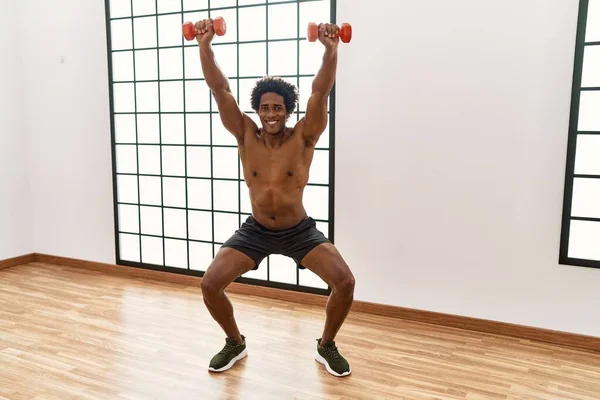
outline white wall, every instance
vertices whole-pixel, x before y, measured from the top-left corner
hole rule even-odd
[[[27,130],[31,136],[33,201],[32,214],[34,219],[33,246],[36,252],[113,263],[115,259],[113,221],[111,151],[105,18],[104,1],[57,0],[53,1],[26,0],[23,5],[28,10],[24,22],[36,21],[36,30],[24,30],[27,109]]]
[[[336,242],[357,277],[356,299],[600,336],[600,324],[595,316],[600,305],[600,270],[557,265],[558,256],[577,1],[507,0],[493,2],[473,0],[415,2],[339,0],[338,21],[351,21],[355,35],[351,44],[341,46],[337,92],[336,183]],[[67,0],[51,3],[29,0],[24,3],[36,5],[28,19],[38,21],[43,35],[26,34],[26,42],[36,50],[26,52],[29,129],[34,159],[33,180],[34,246],[36,251],[114,263],[114,245],[104,3]]]
[[[28,143],[28,139],[24,128],[23,97],[22,46],[21,38],[17,33],[20,28],[19,20],[21,11],[19,3],[12,1],[2,5],[2,11],[0,15],[0,58],[0,90],[0,260],[32,253],[31,236],[31,224],[29,180],[30,165]]]
[[[530,0],[481,1],[475,0],[412,2],[354,1],[338,10],[338,21],[352,21],[355,36],[351,45],[342,46],[338,79],[336,157],[336,241],[357,276],[357,299],[600,336],[599,307],[600,270],[558,265],[558,256],[578,0],[554,2]],[[377,34],[369,25],[377,20]]]

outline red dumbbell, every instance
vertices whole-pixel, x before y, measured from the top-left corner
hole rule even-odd
[[[182,28],[182,32],[185,39],[189,41],[194,39],[196,37],[196,33],[194,23],[188,21],[183,24]],[[212,25],[215,32],[217,36],[223,36],[226,32],[226,25],[225,21],[223,17],[216,17],[213,21]]]
[[[352,36],[352,28],[350,24],[346,23],[342,23],[339,32],[339,37],[343,43],[350,43]],[[308,25],[307,33],[307,37],[310,42],[315,42],[319,35],[319,29],[317,24],[311,21]]]

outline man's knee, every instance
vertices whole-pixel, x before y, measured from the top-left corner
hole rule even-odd
[[[335,283],[333,289],[343,295],[347,297],[352,297],[354,293],[355,285],[355,279],[353,275],[348,268],[344,268],[348,271],[343,274],[342,273]]]
[[[219,277],[219,271],[218,264],[221,262],[215,258],[207,270],[201,280],[201,289],[204,296],[207,297],[213,295],[217,295],[224,290],[224,286],[221,279]]]
[[[219,291],[217,282],[213,279],[212,279],[210,275],[206,275],[202,278],[201,283],[201,289],[204,296],[205,297],[207,297],[213,295],[218,294]]]

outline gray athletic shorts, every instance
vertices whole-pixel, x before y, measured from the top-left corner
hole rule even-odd
[[[301,264],[301,260],[313,249],[320,244],[331,242],[316,227],[316,223],[313,218],[308,217],[295,226],[282,230],[272,230],[260,224],[250,215],[242,225],[222,246],[233,248],[249,256],[255,263],[253,270],[258,269],[258,265],[270,254],[279,254],[292,258],[300,269],[306,269]]]

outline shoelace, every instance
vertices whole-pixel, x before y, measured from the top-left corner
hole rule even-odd
[[[234,345],[227,343],[224,347],[219,353],[220,354],[226,354],[230,351],[236,348],[239,345]]]
[[[337,346],[333,345],[331,346],[323,347],[324,350],[328,358],[333,359],[341,359],[342,357],[339,352]]]

